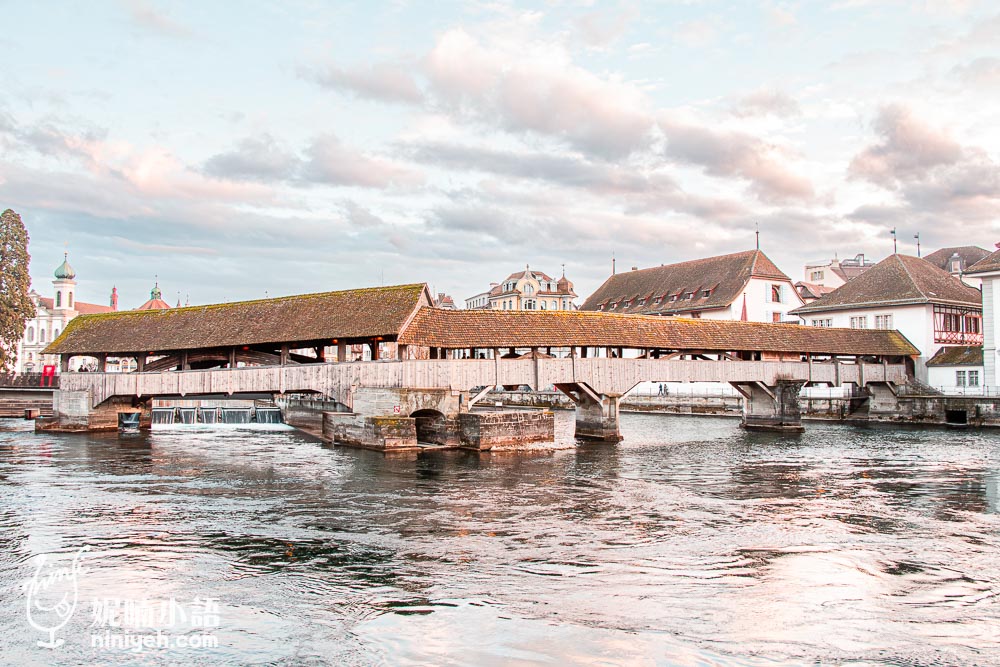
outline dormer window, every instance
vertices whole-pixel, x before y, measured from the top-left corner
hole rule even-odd
[[[663,297],[658,296],[653,298],[653,304],[658,304],[661,302],[662,298]]]
[[[706,298],[710,296],[711,295],[711,291],[710,289],[706,289],[701,292],[701,296],[702,298]]]
[[[693,292],[688,292],[684,293],[683,298],[685,300],[689,300],[693,298],[694,294]]]

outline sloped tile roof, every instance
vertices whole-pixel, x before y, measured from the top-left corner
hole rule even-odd
[[[1000,248],[978,262],[966,271],[966,275],[971,274],[988,272],[1000,270]]]
[[[90,314],[110,312],[114,312],[110,305],[108,306],[76,301],[72,310],[76,310],[80,314]],[[49,297],[39,297],[39,304],[49,311],[54,309],[54,299]]]
[[[70,321],[61,335],[46,348],[46,354],[133,353],[265,344],[397,336],[419,307],[432,303],[425,283],[301,295],[261,300],[145,311],[127,311],[79,316]]]
[[[872,307],[923,304],[930,303],[981,308],[981,294],[977,289],[967,286],[949,273],[920,258],[896,254],[888,257],[849,282],[817,300],[791,311],[793,315]]]
[[[920,354],[898,331],[825,328],[795,325],[653,316],[627,315],[578,311],[513,311],[479,310],[447,311],[423,307],[400,337],[399,343],[456,349],[469,348],[600,346],[729,352],[745,351],[861,355],[905,356]]]
[[[801,297],[806,298],[818,298],[835,290],[835,288],[800,281],[794,284]]]
[[[982,346],[954,346],[952,347],[942,347],[931,359],[926,362],[928,366],[983,366],[983,350]]]
[[[739,253],[620,273],[611,276],[581,305],[580,310],[596,311],[603,305],[605,310],[615,303],[615,312],[643,314],[666,314],[723,308],[727,307],[734,302],[752,277],[785,281],[791,280],[759,249]],[[688,293],[694,296],[690,299],[681,298]],[[709,297],[701,296],[705,290],[709,290]],[[671,301],[670,296],[679,295],[677,300]],[[626,308],[624,301],[632,301]]]
[[[953,247],[943,248],[929,254],[924,257],[925,260],[946,271],[950,271],[950,266],[949,261],[953,255],[957,253],[963,261],[963,266],[967,269],[984,258],[990,255],[989,251],[977,246],[961,246],[959,247]]]

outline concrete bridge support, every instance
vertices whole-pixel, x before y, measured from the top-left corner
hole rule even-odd
[[[805,382],[798,380],[777,380],[773,386],[760,382],[733,382],[732,385],[744,396],[744,407],[741,427],[750,430],[799,433],[804,431],[801,421],[801,413],[798,400],[800,391]]]
[[[870,418],[873,417],[885,416],[890,417],[900,414],[900,405],[894,384],[887,382],[868,382],[865,387],[869,397],[868,402],[868,413]]]
[[[616,443],[622,440],[619,424],[620,420],[619,404],[622,397],[620,394],[598,394],[585,383],[567,383],[554,386],[574,401],[576,417],[575,436],[579,439]]]

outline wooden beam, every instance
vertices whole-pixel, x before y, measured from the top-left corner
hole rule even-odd
[[[494,385],[487,385],[479,392],[474,396],[469,398],[468,407],[470,410],[476,403],[484,397],[491,391],[497,387]]]

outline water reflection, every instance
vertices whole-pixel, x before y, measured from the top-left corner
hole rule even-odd
[[[806,435],[792,439],[741,432],[732,420],[626,415],[622,444],[568,446],[569,413],[558,413],[562,448],[526,453],[431,452],[396,457],[332,447],[292,432],[162,432],[125,439],[115,436],[40,437],[28,431],[0,431],[0,591],[0,637],[7,661],[43,664],[16,591],[36,554],[92,547],[80,599],[213,596],[222,601],[219,649],[147,657],[146,663],[272,664],[803,664],[988,664],[1000,650],[1000,516],[997,504],[999,435],[968,432],[943,440],[939,433],[810,424]],[[65,661],[133,664],[127,652],[95,652],[86,645],[89,618],[80,613],[66,629]]]

